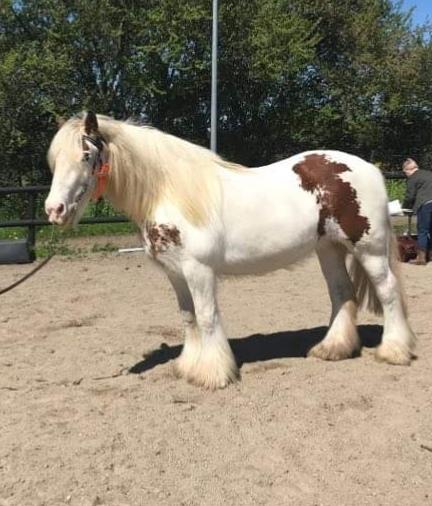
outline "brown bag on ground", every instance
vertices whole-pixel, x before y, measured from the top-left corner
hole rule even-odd
[[[417,244],[415,239],[411,236],[407,235],[397,237],[398,246],[400,259],[402,262],[406,262],[417,257]]]

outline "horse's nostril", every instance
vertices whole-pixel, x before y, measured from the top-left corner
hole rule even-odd
[[[57,215],[58,214],[62,214],[64,212],[64,208],[65,208],[63,203],[59,204],[56,210]]]

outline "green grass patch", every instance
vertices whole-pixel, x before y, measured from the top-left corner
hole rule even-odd
[[[87,252],[81,248],[62,243],[56,243],[52,244],[47,242],[43,242],[36,245],[36,258],[44,258],[52,254],[60,256],[73,257],[82,257],[86,256]]]
[[[129,222],[124,223],[109,223],[86,225],[78,225],[75,229],[69,228],[63,229],[53,226],[38,227],[36,234],[36,254],[38,258],[43,258],[52,253],[62,256],[68,256],[81,257],[91,253],[110,253],[118,250],[118,246],[114,245],[110,238],[117,236],[136,234],[138,229],[135,224]],[[11,240],[27,238],[27,228],[0,228],[0,240]],[[83,248],[73,243],[70,239],[86,238],[87,237],[107,237],[106,243],[95,244],[89,248]]]
[[[86,225],[79,225],[74,229],[70,228],[66,229],[62,229],[50,226],[37,227],[36,239],[37,241],[42,241],[50,239],[54,228],[56,236],[60,236],[65,239],[72,238],[99,236],[115,236],[132,234],[137,232],[137,228],[136,225],[130,222],[124,223],[109,223]],[[0,240],[3,239],[19,239],[27,237],[27,227],[18,227],[16,228],[0,228]]]
[[[118,246],[115,245],[109,242],[108,243],[102,244],[94,244],[91,249],[92,254],[93,253],[110,253],[118,251]]]
[[[6,240],[21,239],[27,237],[27,228],[23,228],[19,227],[21,228],[0,228],[0,240]]]

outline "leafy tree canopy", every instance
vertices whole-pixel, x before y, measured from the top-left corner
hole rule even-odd
[[[250,165],[266,164],[304,149],[331,148],[345,150],[392,167],[398,166],[402,158],[412,155],[425,164],[432,161],[432,41],[429,27],[412,27],[409,14],[388,0],[227,0],[220,3],[219,114],[219,149],[227,158]],[[93,2],[78,0],[1,0],[0,12],[0,184],[25,184],[49,181],[44,156],[59,118],[87,108],[122,119],[134,117],[194,142],[208,145],[210,104],[211,30],[211,6],[208,0],[100,0]]]

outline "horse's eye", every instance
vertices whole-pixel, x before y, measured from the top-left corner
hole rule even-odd
[[[86,152],[84,152],[83,157],[83,161],[87,161],[86,162],[90,160],[90,154]]]

